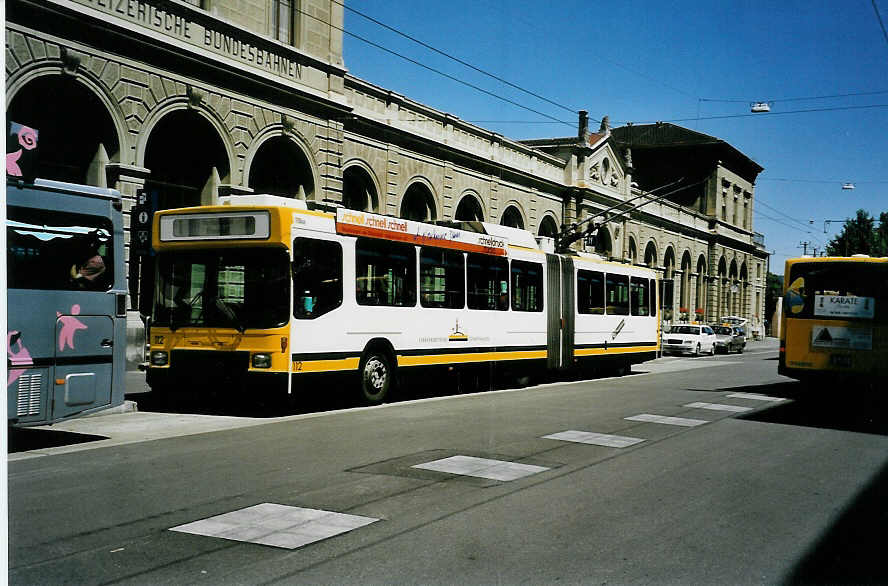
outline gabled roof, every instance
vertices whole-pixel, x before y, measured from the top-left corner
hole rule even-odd
[[[764,168],[728,143],[718,138],[670,123],[662,122],[653,124],[629,125],[612,129],[612,139],[621,146],[636,149],[649,149],[687,147],[711,148],[723,154],[722,158],[733,161],[750,170],[754,176],[761,172]]]

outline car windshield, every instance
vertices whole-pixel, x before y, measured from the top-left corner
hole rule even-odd
[[[725,335],[733,335],[734,332],[733,332],[732,328],[728,327],[720,326],[714,326],[713,329],[714,330],[716,334]]]
[[[700,334],[700,328],[696,326],[682,325],[673,326],[668,333],[675,334],[691,334],[696,335]]]

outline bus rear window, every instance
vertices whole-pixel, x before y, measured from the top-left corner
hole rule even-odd
[[[8,206],[7,211],[7,263],[8,287],[16,289],[69,290],[105,291],[111,288],[114,278],[113,226],[109,218],[50,210]]]
[[[861,262],[841,263],[799,263],[792,265],[787,289],[784,296],[785,314],[788,318],[802,318],[888,321],[888,266]]]

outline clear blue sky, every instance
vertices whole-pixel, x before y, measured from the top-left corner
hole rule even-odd
[[[800,255],[802,240],[820,248],[842,227],[839,221],[824,227],[825,220],[844,220],[862,207],[875,216],[888,208],[888,106],[888,93],[888,43],[871,0],[820,1],[768,3],[755,2],[637,1],[539,3],[521,0],[425,1],[346,0],[344,58],[351,74],[514,139],[574,135],[577,110],[586,109],[594,120],[608,114],[613,126],[631,122],[669,121],[725,140],[765,168],[757,181],[754,229],[764,234],[773,273],[782,274],[785,258]],[[379,26],[348,9],[353,9],[550,101],[541,100],[470,69]],[[421,63],[568,124],[562,124],[477,91],[374,47],[351,35],[357,35]],[[750,115],[750,101],[771,101],[771,114]],[[874,0],[883,22],[888,27],[888,0]],[[795,99],[867,92],[885,92],[823,99]],[[856,190],[841,190],[842,182],[854,182]],[[825,111],[789,113],[817,109]]]

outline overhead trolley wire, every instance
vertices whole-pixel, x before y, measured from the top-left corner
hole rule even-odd
[[[509,98],[504,97],[439,70],[392,50],[366,38],[346,30],[322,19],[299,8],[295,8],[296,12],[309,17],[321,23],[370,45],[380,50],[400,58],[420,67],[497,99],[551,120],[568,126],[573,127],[576,123],[564,121],[519,103]]]
[[[653,124],[657,122],[685,122],[701,120],[709,120],[726,119],[748,117],[755,117],[760,118],[781,115],[832,111],[855,110],[881,108],[887,108],[888,104],[873,104],[871,105],[830,107],[774,112],[770,112],[750,113],[687,118],[653,121],[646,122],[626,121],[635,124]]]
[[[375,18],[344,4],[338,0],[331,0],[336,4],[376,24],[421,46],[473,70],[520,91],[571,113],[576,113],[577,109],[572,108],[565,106],[511,82],[495,74],[489,72],[435,47],[419,39],[382,22]],[[601,120],[595,120],[597,123]]]
[[[717,98],[699,98],[700,101],[707,102],[742,103],[755,102],[766,102],[770,103],[777,102],[802,101],[847,97],[873,95],[877,95],[888,94],[888,90],[880,90],[876,91],[872,91],[856,92],[816,96],[783,98],[759,99],[725,98],[723,99]]]
[[[786,218],[791,221],[795,222],[799,224],[807,229],[811,229],[809,225],[795,218],[768,204],[762,200],[760,196],[756,198],[756,203],[762,205]]]
[[[880,13],[876,4],[875,0],[871,0],[873,8],[875,12],[878,21],[884,36],[887,44],[888,42],[888,32],[883,21]]]

